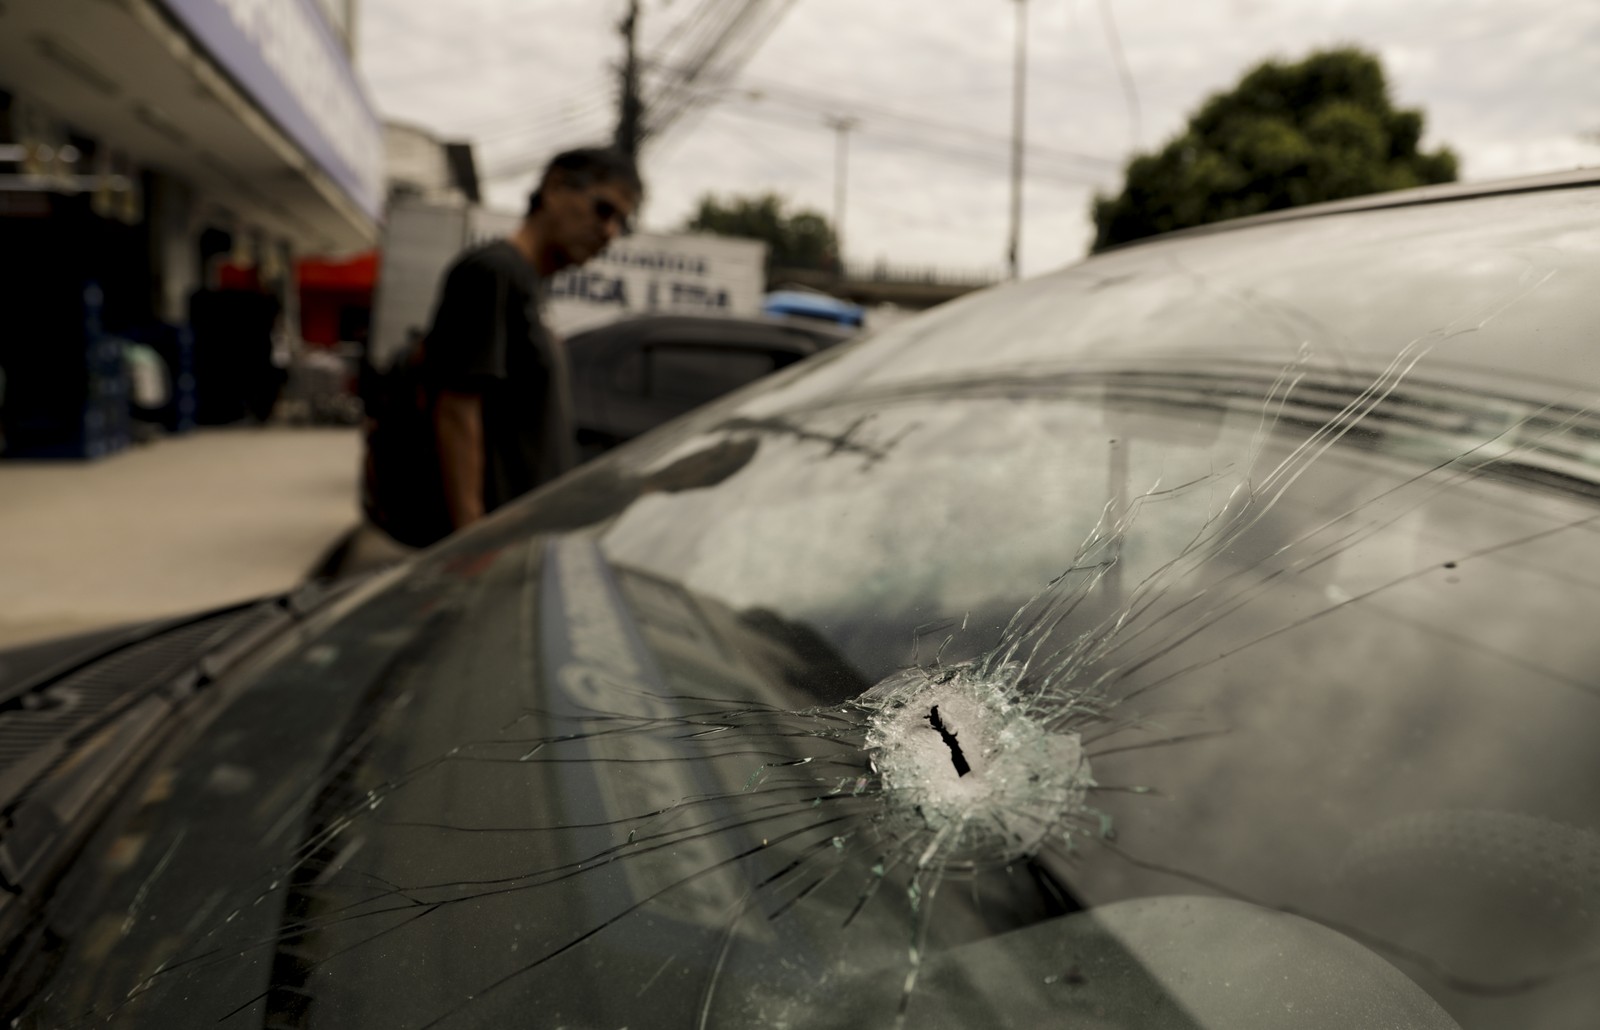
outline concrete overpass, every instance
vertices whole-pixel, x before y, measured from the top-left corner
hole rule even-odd
[[[842,273],[810,269],[774,268],[770,276],[771,288],[778,289],[790,284],[818,290],[839,298],[868,306],[888,303],[911,309],[924,309],[997,283],[1003,278],[999,271],[959,270],[879,264],[847,265]]]

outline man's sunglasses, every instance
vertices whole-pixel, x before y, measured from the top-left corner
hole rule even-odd
[[[592,200],[593,211],[595,215],[603,224],[616,220],[618,224],[620,235],[629,235],[633,230],[631,219],[626,215],[615,205],[605,198],[595,196]]]

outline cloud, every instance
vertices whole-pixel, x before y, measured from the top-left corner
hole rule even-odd
[[[1114,189],[1132,147],[1157,147],[1212,92],[1230,87],[1246,67],[1272,56],[1295,58],[1317,47],[1353,42],[1383,55],[1397,103],[1425,110],[1429,143],[1454,146],[1468,178],[1511,176],[1597,160],[1600,150],[1578,138],[1600,124],[1600,9],[1567,0],[1529,0],[1517,6],[1486,0],[1199,0],[1113,0],[1112,8],[1138,92],[1140,131],[1136,141],[1098,0],[1029,0],[1029,154],[1023,253],[1025,272],[1044,271],[1080,257],[1088,237],[1088,199],[1093,188]],[[745,69],[739,84],[792,91],[806,102],[744,101],[687,118],[647,152],[645,169],[652,191],[645,224],[657,229],[677,224],[703,192],[779,192],[799,204],[832,213],[835,135],[822,122],[828,112],[858,116],[862,124],[850,137],[847,252],[857,259],[959,266],[999,266],[1006,242],[1014,5],[1003,0],[807,0],[796,4]],[[574,3],[569,0],[369,0],[363,7],[360,60],[381,110],[453,137],[474,138],[485,168],[534,167],[562,147],[604,139],[612,129],[622,1]],[[697,0],[645,2],[643,28],[647,54],[698,5]],[[518,205],[533,173],[493,184],[492,199]],[[1100,159],[1062,158],[1063,150]]]

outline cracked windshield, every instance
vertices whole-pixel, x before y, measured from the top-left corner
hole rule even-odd
[[[135,0],[111,5],[0,3],[0,227],[7,328],[0,337],[0,971],[5,1027],[1082,1028],[1089,1030],[1581,1030],[1600,1003],[1600,358],[1600,129],[1592,120],[1600,18],[1552,1],[1532,13],[1466,0],[1417,6],[1119,2],[840,0],[465,0]]]

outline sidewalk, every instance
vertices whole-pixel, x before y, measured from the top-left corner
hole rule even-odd
[[[358,477],[360,441],[357,429],[211,428],[137,447],[95,462],[44,462],[0,460],[0,647],[113,624],[184,613],[285,590],[298,583],[359,520]]]

